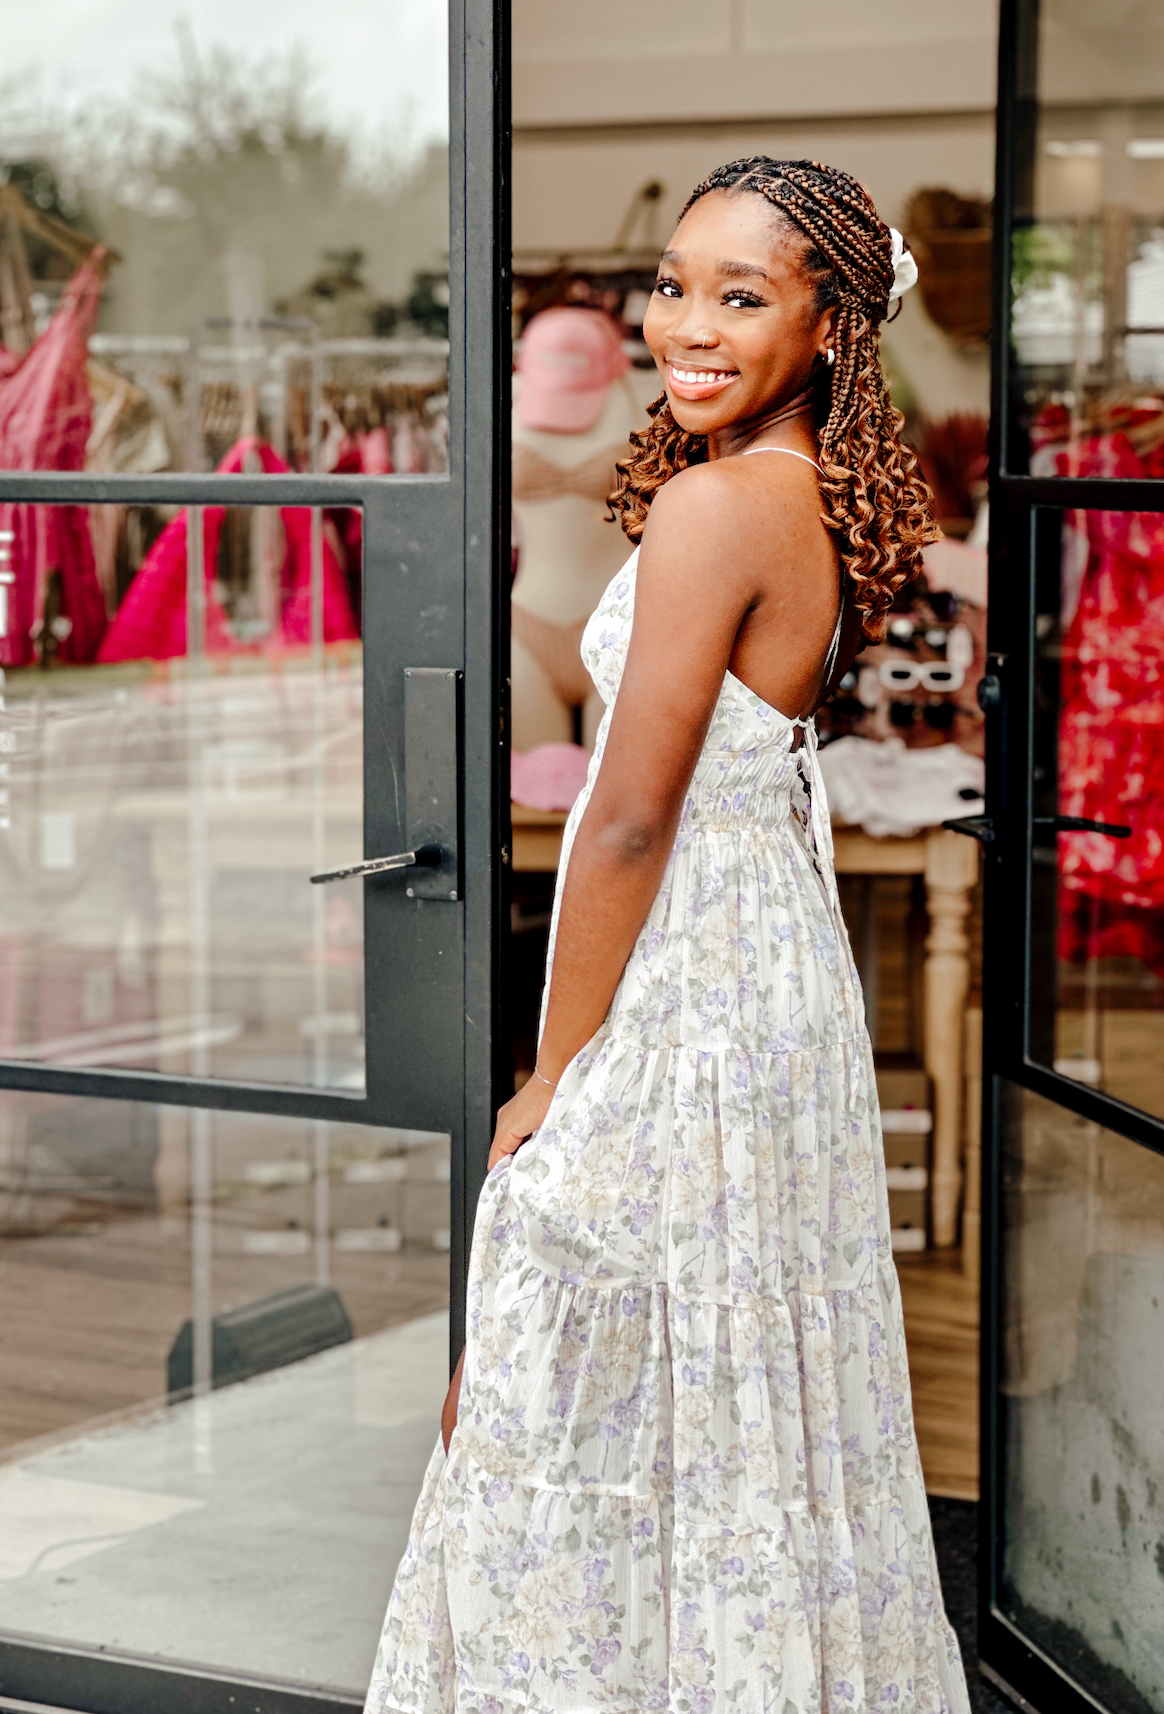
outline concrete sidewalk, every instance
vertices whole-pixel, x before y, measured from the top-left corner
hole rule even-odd
[[[349,1692],[362,1693],[370,1674],[383,1614],[427,1460],[434,1446],[447,1378],[447,1315],[434,1314],[330,1350],[279,1371],[73,1439],[0,1467],[0,1630]]]

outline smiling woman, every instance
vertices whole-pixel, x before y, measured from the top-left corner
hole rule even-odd
[[[922,549],[941,537],[930,516],[930,496],[911,450],[900,441],[901,417],[889,399],[878,357],[877,328],[888,307],[918,276],[898,234],[884,226],[864,189],[847,174],[806,161],[777,163],[758,156],[721,167],[691,193],[676,233],[686,243],[665,251],[645,333],[667,386],[651,408],[652,426],[631,439],[636,452],[619,466],[621,482],[610,500],[631,539],[639,541],[653,495],[676,471],[709,458],[709,441],[724,414],[755,432],[766,401],[785,395],[789,379],[798,375],[808,390],[802,402],[819,438],[826,520],[835,535],[866,637],[877,641],[894,594],[917,570]],[[752,246],[747,259],[720,257],[703,245],[707,200],[733,203],[735,237]],[[689,406],[719,402],[719,411],[674,412],[675,400]]]
[[[607,706],[586,785],[565,829],[536,1074],[500,1113],[476,1223],[468,1290],[468,1337],[393,1594],[367,1704],[369,1713],[470,1710],[782,1710],[969,1714],[957,1642],[943,1612],[913,1423],[870,1043],[839,902],[812,715],[936,532],[877,365],[876,331],[897,281],[896,242],[853,179],[806,163],[752,161],[724,169],[696,191],[667,249],[643,329],[665,387],[612,501],[638,548],[608,588],[583,637],[582,656]]]

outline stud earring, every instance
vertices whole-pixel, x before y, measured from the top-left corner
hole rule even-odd
[[[834,348],[828,348],[825,354],[826,365],[831,367],[834,363],[836,354]]]

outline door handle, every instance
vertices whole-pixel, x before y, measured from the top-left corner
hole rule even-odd
[[[1088,831],[1097,832],[1116,839],[1130,838],[1133,830],[1127,826],[1085,818],[1069,816],[1033,817],[1033,826],[1050,828],[1057,832]]]
[[[993,842],[995,838],[995,825],[993,817],[979,816],[981,817],[957,818],[943,821],[940,826],[944,829],[973,838],[984,844]]]
[[[1057,832],[1090,831],[1100,833],[1113,838],[1122,839],[1131,837],[1132,829],[1124,825],[1071,816],[1033,817],[1033,826],[1039,828],[1050,828]],[[995,839],[995,823],[992,817],[973,817],[947,820],[941,823],[942,828],[976,839],[985,844]]]
[[[440,865],[445,855],[442,847],[435,843],[427,843],[414,850],[368,860],[358,864],[312,875],[310,879],[313,884],[327,883],[356,876],[368,876],[413,867],[436,867]]]

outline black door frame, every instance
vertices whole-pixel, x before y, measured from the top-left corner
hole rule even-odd
[[[404,831],[395,794],[376,788],[403,754],[403,673],[406,666],[453,667],[463,671],[461,804],[463,897],[457,902],[406,901],[398,876],[366,881],[366,1094],[0,1060],[0,1088],[446,1131],[451,1134],[451,1351],[462,1346],[467,1253],[499,1095],[512,1088],[511,1051],[499,1005],[502,940],[508,909],[509,412],[511,366],[509,0],[449,0],[450,260],[450,472],[441,477],[173,474],[122,477],[42,472],[0,473],[0,501],[361,508],[364,516],[365,852],[368,858],[403,848]],[[326,1690],[228,1675],[203,1668],[0,1634],[0,1698],[98,1714],[338,1714],[362,1703]]]
[[[1012,233],[1032,218],[1037,115],[1036,87],[1039,0],[1001,0],[995,204],[990,475],[990,553],[987,681],[987,809],[996,837],[984,846],[983,1052],[984,1056],[981,1348],[981,1500],[979,1554],[979,1654],[984,1670],[1019,1706],[1045,1714],[1095,1714],[1103,1706],[1007,1616],[1001,1603],[1005,1524],[1004,1428],[1001,1383],[1004,1343],[1002,1155],[1007,1085],[1025,1089],[1158,1153],[1164,1153],[1164,1122],[1057,1072],[1033,1056],[1034,985],[1048,976],[1031,958],[1038,902],[1032,886],[1035,716],[1036,579],[1040,549],[1057,536],[1062,510],[1164,511],[1164,481],[1033,477],[1027,473],[1026,448],[1014,425],[1017,380],[1011,362],[1010,330]]]

